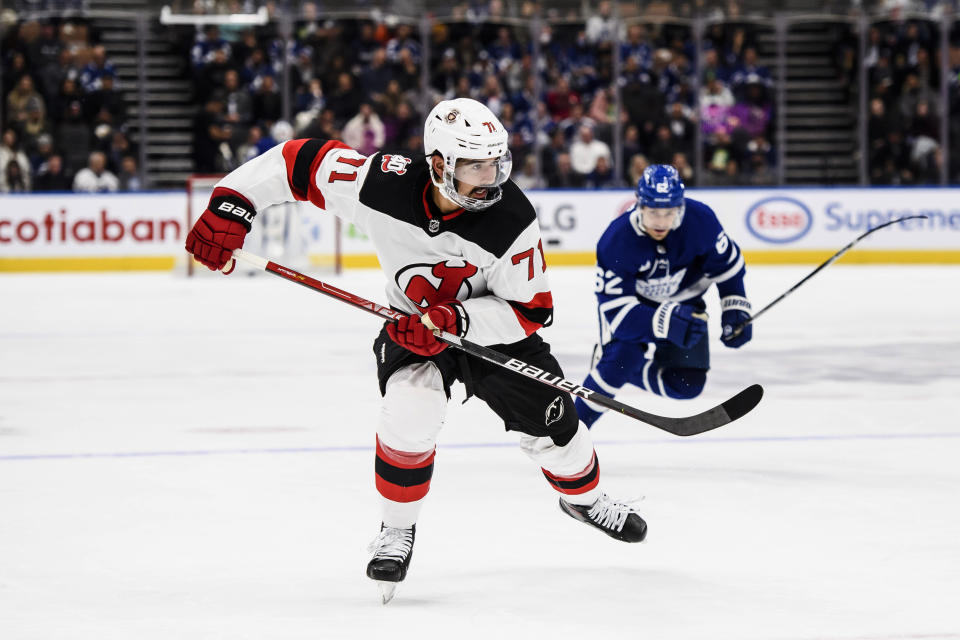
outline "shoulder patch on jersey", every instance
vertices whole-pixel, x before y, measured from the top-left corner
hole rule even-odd
[[[382,172],[387,173],[392,172],[398,175],[404,175],[407,171],[407,166],[413,161],[409,158],[395,154],[384,154],[381,159],[380,168]]]
[[[423,227],[425,215],[422,211],[421,197],[424,185],[428,179],[426,163],[423,156],[410,158],[402,155],[388,152],[379,152],[372,156],[371,164],[381,170],[370,170],[359,193],[359,200],[361,204],[400,221]]]

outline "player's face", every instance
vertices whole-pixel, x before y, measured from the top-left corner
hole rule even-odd
[[[484,159],[461,159],[457,161],[454,176],[457,181],[457,189],[460,194],[481,200],[485,198],[489,188],[500,186],[509,174],[509,168],[504,165],[509,162],[509,158],[499,157]]]
[[[659,241],[666,237],[666,236],[672,228],[680,212],[680,207],[664,208],[641,207],[641,213],[643,226],[647,234],[654,239]]]

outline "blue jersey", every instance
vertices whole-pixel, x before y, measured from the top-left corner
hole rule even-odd
[[[703,203],[685,197],[685,210],[681,225],[672,231],[661,241],[656,241],[642,231],[639,223],[640,209],[636,206],[613,221],[602,235],[597,247],[597,265],[595,291],[598,298],[601,344],[606,344],[614,339],[646,342],[655,340],[652,325],[653,314],[660,303],[674,301],[705,307],[702,297],[711,284],[716,283],[721,296],[745,295],[743,281],[745,266],[740,249],[725,233],[714,212]]]

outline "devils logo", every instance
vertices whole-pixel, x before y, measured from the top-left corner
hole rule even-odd
[[[558,421],[564,416],[564,410],[563,399],[561,396],[557,396],[550,404],[547,408],[545,414],[545,425],[548,426],[553,423]]]
[[[455,261],[446,261],[436,264],[416,264],[408,266],[396,273],[396,281],[399,288],[404,291],[405,295],[419,307],[424,309],[432,305],[454,300],[464,300],[470,298],[473,288],[468,279],[478,273],[478,268],[464,260],[462,265],[457,265]]]

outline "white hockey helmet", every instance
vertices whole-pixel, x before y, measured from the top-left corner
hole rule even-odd
[[[484,210],[501,199],[503,193],[501,187],[509,178],[512,167],[512,157],[508,148],[508,133],[499,120],[488,107],[478,101],[466,98],[438,102],[426,119],[423,140],[432,182],[446,198],[469,210]],[[444,171],[442,177],[434,174],[431,158],[437,152],[444,159]],[[475,187],[469,194],[460,194],[458,188],[458,181]],[[458,167],[458,160],[490,160],[494,162],[474,165],[462,162]]]

